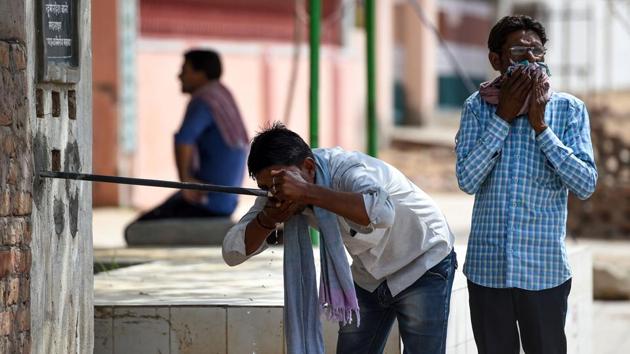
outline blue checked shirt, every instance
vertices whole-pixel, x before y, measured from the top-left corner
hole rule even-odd
[[[463,109],[460,128],[456,138],[456,172],[460,188],[467,193],[476,195],[464,271],[468,279],[478,285],[495,288],[518,288],[530,290],[542,290],[560,285],[571,277],[564,241],[566,230],[568,190],[582,200],[588,198],[596,188],[597,172],[593,156],[588,115],[584,103],[571,95],[563,93],[553,93],[546,107],[545,118],[548,128],[537,136],[524,114],[510,124],[495,115],[496,107],[483,101],[477,91],[467,99]]]

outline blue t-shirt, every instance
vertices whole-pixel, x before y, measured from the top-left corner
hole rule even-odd
[[[195,145],[199,155],[199,168],[193,176],[204,183],[229,186],[241,186],[247,152],[245,148],[231,148],[225,142],[216,124],[211,110],[207,104],[199,99],[193,99],[188,105],[185,116],[179,131],[175,135],[175,144]],[[208,193],[206,202],[203,206],[209,211],[221,215],[230,215],[236,207],[237,201],[237,195],[224,193]]]

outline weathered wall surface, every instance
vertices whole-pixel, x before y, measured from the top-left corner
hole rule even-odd
[[[96,43],[93,47],[93,71],[92,75],[93,85],[93,155],[95,163],[93,169],[95,174],[110,175],[120,175],[118,170],[119,108],[120,103],[119,68],[119,58],[118,5],[118,0],[110,0],[106,1],[93,1],[92,6],[92,37]],[[119,185],[105,183],[93,184],[93,207],[119,205]]]
[[[4,11],[0,11],[0,237],[0,353],[30,353],[31,344],[30,319],[31,220],[32,158],[29,130],[27,92],[28,88],[26,64],[26,48],[21,28],[8,29],[23,17],[23,8],[11,1],[1,1],[3,9],[11,4],[10,10],[16,10],[16,15],[11,18]]]
[[[91,224],[91,186],[86,183],[58,180],[42,180],[37,177],[40,170],[50,170],[55,163],[61,170],[91,172],[91,69],[90,0],[78,0],[80,79],[76,84],[38,83],[37,76],[36,20],[39,2],[28,0],[0,0],[0,63],[2,78],[0,82],[0,220],[0,276],[0,353],[93,353],[93,294]]]

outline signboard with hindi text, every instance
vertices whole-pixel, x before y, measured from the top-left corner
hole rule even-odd
[[[79,48],[77,14],[79,10],[76,0],[39,0],[38,15],[38,66],[39,80],[44,82],[76,83],[79,79],[78,60]]]

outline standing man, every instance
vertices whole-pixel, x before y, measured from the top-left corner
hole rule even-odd
[[[231,186],[240,186],[244,172],[245,160],[249,143],[247,133],[241,115],[234,99],[230,92],[220,81],[222,73],[222,65],[219,55],[213,50],[192,50],[185,53],[184,60],[179,76],[183,92],[192,95],[181,126],[175,137],[175,157],[179,177],[182,182],[203,183]],[[237,204],[237,196],[233,194],[215,193],[208,193],[201,191],[183,190],[173,195],[161,205],[141,216],[137,221],[156,219],[219,216],[230,216]]]
[[[528,16],[506,16],[491,29],[488,42],[490,64],[502,75],[491,82],[482,84],[480,90],[469,97],[464,104],[459,131],[456,138],[457,176],[461,190],[476,196],[464,272],[468,279],[469,301],[474,337],[480,354],[519,353],[519,332],[525,353],[567,353],[564,329],[571,276],[564,240],[566,232],[567,198],[569,190],[582,200],[588,198],[595,189],[597,173],[592,150],[588,115],[584,103],[572,95],[549,91],[548,73],[544,60],[547,38],[542,24]]]
[[[285,330],[288,352],[303,354],[324,353],[320,319],[320,310],[340,323],[337,353],[382,353],[394,320],[398,320],[400,333],[407,353],[445,354],[446,334],[451,290],[457,262],[453,247],[454,238],[444,217],[433,200],[395,168],[382,161],[358,152],[346,152],[340,148],[312,150],[298,135],[278,123],[254,138],[248,160],[249,173],[261,188],[270,192],[270,197],[259,197],[251,209],[227,234],[223,244],[223,257],[228,265],[237,265],[268,248],[269,237],[280,223],[284,223],[284,238]],[[312,251],[308,229],[308,224],[320,230],[321,282],[318,302]],[[346,258],[346,249],[353,259],[351,269]]]

